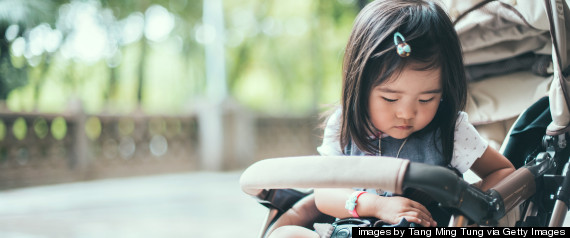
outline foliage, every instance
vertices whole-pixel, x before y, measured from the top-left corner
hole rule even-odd
[[[24,65],[14,64],[13,61],[18,59],[13,59],[10,53],[10,40],[22,35],[31,28],[42,23],[54,24],[55,18],[55,12],[57,1],[53,0],[0,0],[0,32],[4,33],[0,40],[0,100],[5,99],[10,91],[27,83],[27,69]]]
[[[206,81],[205,77],[204,40],[211,33],[202,21],[202,0],[50,0],[0,0],[0,31],[4,37],[0,42],[0,96],[12,110],[63,111],[71,101],[79,100],[87,111],[130,112],[139,108],[147,112],[182,113],[205,98]],[[340,70],[342,51],[357,11],[365,1],[361,0],[295,0],[287,1],[265,0],[233,0],[223,1],[225,26],[225,66],[230,97],[255,110],[277,113],[314,113],[322,103],[334,103],[338,98],[340,90]],[[43,36],[43,51],[29,52],[39,35]],[[17,27],[17,35],[11,35]]]

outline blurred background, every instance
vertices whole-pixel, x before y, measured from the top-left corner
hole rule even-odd
[[[316,154],[316,146],[320,143],[319,114],[338,102],[340,94],[340,75],[343,50],[354,18],[368,0],[230,0],[0,0],[0,237],[152,237],[225,237],[229,234],[252,238],[260,227],[265,209],[240,191],[238,183],[240,171],[257,160],[273,157]],[[205,232],[206,225],[220,227],[230,223],[233,229]]]

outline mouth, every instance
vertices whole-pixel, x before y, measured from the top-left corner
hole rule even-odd
[[[411,126],[396,126],[395,128],[402,130],[409,130],[413,127]]]

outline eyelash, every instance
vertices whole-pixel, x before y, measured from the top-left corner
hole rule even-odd
[[[397,99],[391,99],[384,97],[381,98],[390,103],[393,103],[397,101]]]
[[[433,96],[432,98],[425,100],[419,100],[421,104],[422,103],[427,103],[431,102],[434,98]]]
[[[399,100],[397,99],[391,99],[384,97],[382,97],[382,99],[390,103],[394,103],[395,102]],[[425,100],[419,100],[420,103],[425,103],[423,104],[431,102],[435,97],[432,97],[432,98]]]

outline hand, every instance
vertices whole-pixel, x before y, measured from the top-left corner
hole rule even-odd
[[[436,222],[432,217],[430,212],[421,204],[410,199],[403,197],[378,197],[376,205],[377,209],[376,208],[377,213],[376,217],[388,223],[393,224],[399,223],[403,217],[409,222],[419,224],[425,227],[437,226]]]

